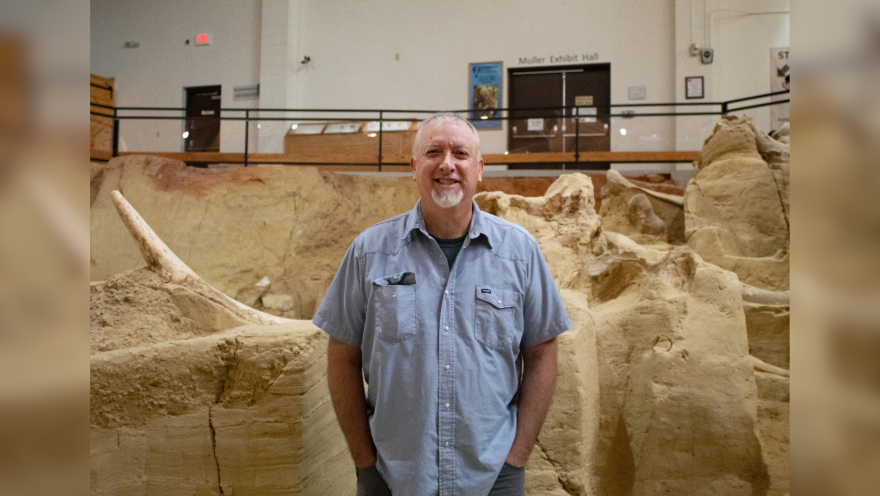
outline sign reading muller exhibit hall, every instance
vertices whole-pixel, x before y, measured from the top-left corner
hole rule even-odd
[[[549,63],[572,63],[580,61],[582,62],[589,61],[594,61],[598,60],[598,52],[590,54],[583,54],[579,56],[575,54],[571,55],[553,55],[549,56]],[[518,59],[520,65],[524,65],[541,64],[548,60],[548,57],[530,56],[532,57],[521,57]]]

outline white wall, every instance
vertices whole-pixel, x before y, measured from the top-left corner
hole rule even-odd
[[[790,15],[782,13],[790,10],[790,0],[675,0],[676,14],[676,99],[680,102],[692,101],[685,98],[684,81],[687,76],[703,76],[705,84],[705,101],[726,101],[770,92],[771,70],[770,49],[776,47],[788,47],[790,43]],[[677,150],[699,150],[719,118],[709,117],[677,117]],[[734,113],[738,115],[746,114],[753,118],[757,127],[766,132],[770,131],[770,111],[767,107]],[[701,64],[699,57],[689,56],[690,43],[714,49],[714,62],[708,65]],[[679,111],[687,111],[687,107],[679,107]]]
[[[790,47],[790,14],[778,13],[790,11],[790,0],[737,0],[717,0],[712,3],[710,28],[711,43],[718,46],[715,55],[719,62],[716,72],[716,92],[726,100],[771,92],[771,73],[776,67],[771,65],[770,48]],[[757,128],[767,132],[771,131],[769,107],[746,111],[754,120]]]
[[[291,0],[301,4],[301,19],[292,19],[292,30],[299,30],[299,58],[309,54],[313,61],[297,73],[299,93],[293,102],[301,107],[426,109],[462,110],[468,107],[468,63],[502,61],[505,69],[522,66],[518,59],[533,56],[574,55],[598,53],[598,59],[590,62],[611,62],[612,102],[627,102],[627,86],[646,85],[648,101],[672,101],[674,97],[674,4],[673,0],[652,2],[624,1],[482,1],[452,0],[439,4],[403,0],[387,1],[342,0],[331,2],[316,0]],[[506,129],[480,131],[485,153],[500,153],[506,149]],[[619,134],[612,139],[612,149],[640,149],[639,132],[632,132],[624,144]],[[652,149],[671,149],[675,136],[670,133],[651,145]],[[503,99],[506,107],[507,86],[505,81]]]
[[[790,0],[664,0],[653,2],[597,0],[508,0],[450,0],[441,4],[398,0],[267,0],[174,2],[169,0],[148,2],[98,0],[92,1],[92,73],[117,78],[118,105],[182,106],[184,86],[223,84],[223,106],[326,108],[466,109],[468,63],[502,61],[505,68],[521,67],[520,59],[535,56],[549,58],[556,55],[599,53],[595,62],[611,63],[612,103],[628,103],[627,87],[645,85],[648,99],[636,103],[684,101],[684,76],[703,75],[706,79],[706,101],[730,99],[769,91],[769,47],[788,45],[789,15],[743,15],[747,13],[788,10]],[[698,150],[717,118],[652,117],[632,119],[615,118],[612,123],[612,150]],[[129,149],[180,151],[181,124],[175,123],[170,131],[134,132],[134,123],[123,123],[123,136]],[[692,41],[704,46],[709,43],[705,17],[711,17],[711,44],[716,52],[714,65],[703,65],[687,51]],[[225,122],[221,142],[222,151],[242,151],[242,124]],[[286,123],[262,128],[261,151],[280,151]],[[506,128],[480,131],[485,153],[499,153],[506,148]],[[232,102],[232,87],[260,82],[262,101]],[[215,39],[210,47],[184,46],[183,40],[208,31]],[[122,49],[124,41],[140,41],[139,49]],[[768,109],[753,112],[760,128]],[[306,54],[312,58],[308,66],[298,63]],[[505,80],[503,105],[507,106],[507,85]],[[157,127],[155,121],[138,125]]]
[[[100,76],[116,78],[116,106],[150,106],[183,107],[185,103],[184,87],[222,85],[221,107],[258,107],[258,100],[233,101],[233,87],[252,85],[259,83],[261,0],[194,0],[183,2],[172,0],[91,0],[91,72]],[[132,151],[182,151],[183,121],[121,121],[120,148]],[[221,151],[243,151],[244,123],[225,120],[221,126]],[[195,46],[195,36],[200,33],[210,33],[210,46]],[[139,48],[123,49],[126,40],[141,43]],[[251,132],[252,145],[256,144],[256,133]]]

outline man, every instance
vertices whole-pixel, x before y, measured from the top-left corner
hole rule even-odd
[[[348,250],[313,322],[329,334],[328,379],[333,404],[358,473],[358,495],[448,495],[523,494],[525,466],[549,407],[556,380],[556,336],[572,326],[535,239],[521,227],[480,211],[473,198],[483,170],[478,134],[469,122],[451,114],[436,114],[424,122],[416,135],[410,167],[421,197],[412,211],[376,224],[359,235]]]

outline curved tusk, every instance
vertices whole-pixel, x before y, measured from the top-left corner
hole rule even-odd
[[[271,315],[252,308],[237,301],[213,287],[205,281],[174,254],[119,192],[115,190],[111,192],[112,200],[123,222],[140,250],[148,268],[160,276],[164,281],[181,285],[210,300],[224,307],[243,320],[257,324],[268,325],[284,323],[292,320]]]
[[[785,306],[790,305],[790,291],[775,291],[758,288],[745,283],[741,283],[742,300],[746,302],[764,305],[780,305]]]
[[[756,357],[752,355],[749,355],[749,360],[752,365],[754,370],[762,372],[769,373],[785,377],[790,377],[790,371],[782,368],[771,365]]]

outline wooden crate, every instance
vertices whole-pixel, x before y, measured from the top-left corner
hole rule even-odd
[[[334,157],[334,160],[349,162],[377,162],[377,156],[379,144],[379,137],[378,132],[367,132],[367,122],[359,122],[360,128],[356,133],[324,134],[295,134],[292,129],[284,138],[284,155],[292,157]],[[406,163],[410,161],[412,147],[417,129],[417,122],[411,122],[407,130],[399,131],[382,131],[382,163]],[[302,125],[312,125],[313,123],[305,123]],[[314,123],[326,125],[330,123]]]
[[[112,110],[94,105],[90,105],[90,109],[93,114],[90,117],[90,149],[99,152],[112,152]],[[91,74],[90,79],[90,104],[98,104],[113,107],[115,102],[114,93],[114,78],[105,78]],[[100,160],[107,155],[103,153],[92,153],[92,158]],[[93,115],[97,113],[103,115]]]

